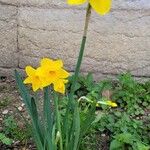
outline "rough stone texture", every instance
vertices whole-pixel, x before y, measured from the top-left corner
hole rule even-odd
[[[0,4],[3,5],[13,5],[17,6],[18,4],[18,0],[0,0]]]
[[[16,23],[17,8],[13,6],[5,5],[6,6],[0,5],[0,67],[7,67],[5,68],[16,67],[18,65],[17,60],[17,53],[16,55],[17,49],[17,21]]]
[[[150,22],[150,11],[136,11],[132,10],[132,11],[123,10],[121,11],[116,11],[104,17],[99,17],[98,15],[94,14],[90,24],[89,33],[86,49],[85,55],[84,62],[82,66],[82,71],[88,71],[105,73],[110,74],[117,74],[124,71],[129,70],[135,75],[140,76],[150,76],[150,50],[149,52],[150,44],[150,32],[149,28]],[[76,58],[77,58],[82,30],[84,14],[82,10],[75,10],[67,9],[63,10],[59,9],[41,9],[24,7],[19,9],[19,47],[21,51],[22,60],[19,64],[21,68],[25,67],[28,64],[32,64],[32,62],[38,62],[39,58],[46,56],[57,58],[61,58],[65,60],[66,66],[71,70],[73,70]]]
[[[23,68],[27,65],[37,66],[40,59],[43,57],[62,58],[67,69],[74,72],[74,69],[79,50],[83,30],[85,14],[85,5],[78,7],[70,7],[65,4],[65,0],[0,0],[0,7],[4,8],[0,11],[2,14],[0,17],[8,15],[11,21],[7,22],[0,19],[0,23],[7,29],[2,31],[5,36],[0,36],[5,42],[0,42],[0,46],[7,42],[0,50],[0,66],[4,67]],[[89,27],[89,31],[88,36],[84,59],[82,66],[82,72],[94,72],[96,76],[102,78],[109,75],[113,76],[125,71],[130,71],[137,77],[150,77],[150,5],[149,0],[114,0],[113,4],[113,8],[110,14],[102,17],[93,12]],[[6,31],[10,38],[5,38],[6,34]],[[5,24],[10,27],[9,30]],[[7,61],[6,57],[10,58]],[[17,20],[16,17],[16,12],[17,14]],[[19,56],[17,60],[17,55]]]

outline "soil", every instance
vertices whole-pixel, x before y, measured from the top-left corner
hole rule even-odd
[[[23,100],[22,99],[19,94],[17,90],[16,84],[14,80],[9,80],[5,78],[1,78],[0,81],[0,132],[4,131],[3,130],[3,121],[5,117],[9,116],[13,116],[17,122],[18,125],[20,129],[23,129],[24,127],[24,123],[20,118],[22,117],[19,115],[22,115],[27,118],[29,118],[26,111],[25,112],[25,107],[21,100]],[[35,150],[35,146],[34,146],[33,142],[29,141],[25,143],[26,142],[18,141],[17,140],[12,142],[14,143],[10,145],[12,146],[7,146],[1,143],[0,144],[0,150]],[[18,108],[19,112],[17,110]]]

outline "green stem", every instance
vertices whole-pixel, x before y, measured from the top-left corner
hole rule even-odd
[[[73,97],[75,90],[76,83],[79,73],[83,57],[85,47],[87,34],[88,26],[91,14],[91,7],[89,3],[88,5],[86,15],[84,30],[83,36],[82,39],[81,46],[79,54],[78,59],[75,70],[75,74],[73,78],[73,82],[72,84],[70,93],[69,98],[71,101],[73,98]]]
[[[70,105],[74,106],[72,105],[74,104],[73,97],[75,91],[76,83],[76,82],[78,78],[79,73],[82,61],[85,47],[86,42],[86,38],[87,34],[88,26],[91,14],[91,7],[89,3],[87,9],[86,13],[86,17],[85,22],[84,31],[82,39],[81,46],[79,54],[78,59],[75,70],[75,74],[73,78],[73,82],[71,86],[71,90],[70,91],[68,104],[65,116],[64,123],[65,130],[64,131],[66,140],[65,143],[65,149],[67,150],[68,148],[69,138],[68,134],[69,136],[69,129],[70,129],[68,125],[69,121],[68,123],[68,117],[70,109]]]
[[[57,128],[59,132],[60,137],[59,138],[60,143],[59,141],[60,144],[60,150],[63,150],[63,144],[62,137],[61,126],[60,121],[61,123],[60,115],[58,107],[58,97],[56,93],[54,93],[54,101],[55,105],[56,117],[56,122]]]

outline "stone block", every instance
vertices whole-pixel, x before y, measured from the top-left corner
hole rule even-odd
[[[7,67],[5,68],[16,67],[18,65],[17,56],[17,17],[16,19],[17,13],[17,8],[14,6],[4,5],[0,5],[0,67]]]

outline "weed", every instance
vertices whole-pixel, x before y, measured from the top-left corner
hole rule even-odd
[[[6,136],[5,134],[1,133],[0,134],[0,142],[1,142],[6,145],[11,145],[12,144],[13,140],[7,137]]]
[[[21,128],[19,127],[18,123],[14,118],[13,116],[9,116],[5,118],[3,124],[3,131],[5,134],[6,135],[11,138],[15,140],[24,141],[30,138],[31,134],[31,130],[29,126],[25,126]]]
[[[143,83],[139,83],[135,80],[133,78],[130,73],[126,73],[118,76],[118,80],[114,82],[115,81],[109,80],[105,80],[98,83],[94,82],[91,73],[85,77],[79,77],[75,96],[79,97],[84,95],[92,99],[103,99],[103,91],[111,91],[112,95],[108,96],[119,105],[117,109],[111,109],[106,106],[101,108],[100,109],[101,116],[99,120],[93,125],[92,130],[99,131],[100,134],[104,133],[109,134],[111,142],[112,140],[110,149],[115,150],[114,145],[122,147],[118,149],[123,149],[124,146],[128,145],[129,149],[134,150],[147,150],[148,145],[150,145],[150,135],[148,134],[150,131],[149,121],[150,121],[149,117],[150,107],[150,81]],[[97,140],[94,140],[96,135],[94,134],[89,134],[84,137],[82,145],[87,145],[86,139],[88,139],[87,141],[91,141],[91,145],[95,144]],[[127,140],[132,141],[130,137],[136,139],[136,144],[132,144],[127,142]],[[120,145],[120,136],[124,139]],[[69,83],[71,85],[71,79]],[[134,136],[128,136],[132,134]]]
[[[3,108],[7,107],[8,106],[10,102],[10,98],[8,97],[6,97],[0,100],[0,109]]]

